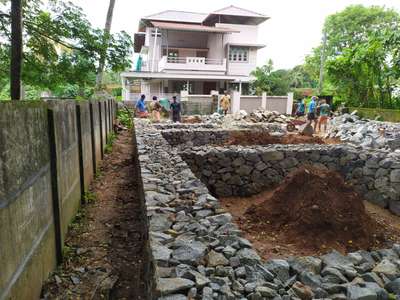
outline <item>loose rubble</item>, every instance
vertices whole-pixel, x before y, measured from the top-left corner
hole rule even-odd
[[[400,124],[396,123],[384,122],[360,119],[356,114],[344,114],[334,118],[330,121],[327,137],[336,138],[340,138],[341,141],[361,146],[365,148],[392,150],[400,149]]]
[[[242,110],[234,114],[229,114],[225,116],[220,114],[216,113],[209,115],[196,116],[196,119],[200,119],[202,123],[200,124],[218,126],[224,128],[262,128],[274,131],[286,133],[286,126],[287,122],[293,120],[293,118],[275,111],[259,110],[261,109],[248,113],[246,111]]]
[[[218,200],[210,194],[207,188],[192,172],[179,154],[162,136],[160,131],[142,120],[135,121],[137,143],[147,214],[149,218],[150,248],[153,257],[155,289],[159,299],[232,299],[352,299],[356,300],[377,299],[395,299],[400,283],[400,245],[395,245],[390,249],[369,252],[362,250],[343,255],[335,251],[321,257],[297,257],[263,262],[253,249],[249,241],[241,237],[241,232],[233,222],[231,215],[222,210]],[[272,150],[266,155],[269,161],[275,161],[289,169],[297,165],[298,160],[287,152]],[[387,168],[394,165],[393,161],[386,163],[384,158],[367,162],[366,169],[373,169],[374,174],[380,167]],[[320,149],[315,151],[310,147],[307,155],[313,155],[317,161],[323,155],[329,160],[330,154],[319,145]],[[237,164],[243,174],[247,173],[246,162],[237,160]],[[338,156],[339,161],[344,157],[346,161],[358,160],[355,156]],[[400,177],[400,173],[390,173],[390,177],[396,181]],[[249,165],[262,169],[262,161],[258,164],[254,161]],[[241,147],[231,151],[254,151]],[[389,169],[393,172],[397,169]]]

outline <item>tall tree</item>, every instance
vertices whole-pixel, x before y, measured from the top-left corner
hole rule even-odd
[[[261,67],[257,67],[251,74],[256,78],[251,84],[252,89],[254,90],[256,94],[260,94],[265,91],[268,95],[285,95],[289,91],[289,87],[291,82],[291,71],[282,69],[277,70],[273,71],[273,63],[271,59],[265,65]]]
[[[11,53],[10,76],[10,94],[12,100],[21,100],[21,80],[22,58],[22,0],[12,0],[11,3]]]
[[[105,26],[104,30],[103,43],[103,50],[100,54],[99,66],[98,66],[96,82],[96,88],[99,89],[101,88],[103,80],[103,75],[106,57],[106,52],[109,44],[110,38],[111,25],[112,23],[113,13],[115,5],[115,0],[110,0],[109,6],[107,14]]]
[[[306,57],[305,67],[312,74],[314,79],[317,78],[317,71],[321,69],[321,53],[326,53],[326,64],[324,70],[324,90],[328,87],[337,97],[352,104],[352,105],[391,107],[398,105],[392,95],[395,89],[398,64],[396,60],[399,47],[399,41],[397,37],[400,33],[400,14],[394,10],[378,6],[372,6],[352,5],[337,13],[331,15],[326,18],[323,31],[326,35],[326,47],[324,52],[322,45],[314,49],[312,55]]]
[[[371,34],[378,33],[388,29],[397,28],[400,26],[400,18],[399,13],[392,9],[388,9],[384,7],[376,6],[350,5],[342,11],[331,15],[326,18],[323,31],[326,33],[326,50],[327,58],[334,56],[340,55],[344,50],[360,44],[367,41]]]
[[[104,48],[103,38],[104,34],[102,29],[93,28],[87,19],[82,9],[69,2],[65,2],[61,0],[42,1],[36,0],[22,1],[24,14],[23,25],[24,48],[22,78],[25,85],[34,87],[42,90],[57,91],[62,95],[63,86],[67,87],[69,91],[76,90],[76,95],[88,95],[84,91],[89,88],[93,90],[96,83],[96,74],[101,55],[105,55],[104,70],[119,72],[127,68],[130,64],[130,55],[132,51],[132,40],[126,32],[121,32],[109,35],[108,47]],[[0,5],[0,83],[5,77],[8,82],[9,77],[11,46],[11,16],[9,2]]]

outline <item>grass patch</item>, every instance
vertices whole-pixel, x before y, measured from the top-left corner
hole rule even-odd
[[[133,110],[131,110],[125,107],[126,108],[120,109],[117,112],[117,118],[121,124],[129,129],[131,129],[133,126]]]
[[[115,133],[111,133],[107,138],[107,142],[104,150],[106,154],[110,154],[111,153],[113,148],[113,144],[116,138],[117,137]]]
[[[84,202],[87,204],[94,203],[96,200],[96,194],[92,192],[88,191],[86,193],[85,191],[83,198],[84,198]]]
[[[101,170],[102,169],[97,169],[95,174],[94,175],[95,180],[96,179],[100,178],[103,174]]]

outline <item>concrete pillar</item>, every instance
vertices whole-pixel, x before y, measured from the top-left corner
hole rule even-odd
[[[268,93],[264,92],[263,91],[262,96],[261,106],[263,110],[266,110],[267,106],[267,94]]]
[[[180,101],[188,101],[188,97],[189,93],[187,90],[181,90],[180,95]]]
[[[232,113],[236,113],[240,111],[240,92],[238,91],[233,91],[232,96],[232,100],[231,107]]]
[[[289,92],[291,93],[288,93],[287,102],[286,110],[286,114],[290,115],[292,114],[293,102],[293,98],[294,96],[293,92]]]
[[[126,79],[125,77],[121,77],[122,91],[122,99],[123,101],[128,100],[127,95]]]

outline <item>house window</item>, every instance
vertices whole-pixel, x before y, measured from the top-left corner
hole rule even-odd
[[[248,62],[248,59],[249,49],[245,47],[230,47],[229,50],[229,61],[234,62]]]
[[[154,37],[156,33],[156,29],[151,29],[151,36]],[[157,37],[161,37],[161,33],[159,29],[157,31]]]

